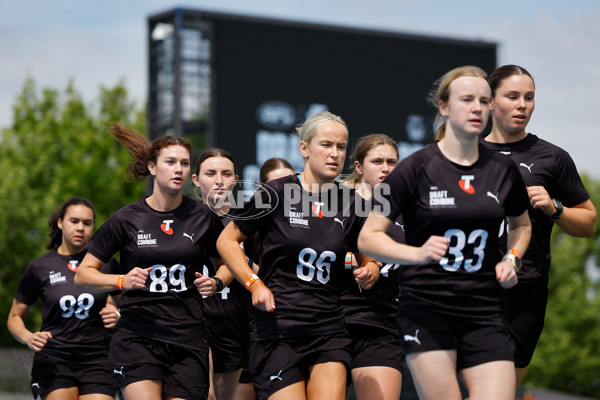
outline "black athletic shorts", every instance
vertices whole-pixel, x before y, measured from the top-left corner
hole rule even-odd
[[[223,340],[217,337],[209,336],[209,343],[212,354],[213,368],[213,373],[226,373],[249,367],[249,342],[244,345],[232,346],[230,339],[225,339]]]
[[[404,351],[407,356],[411,353],[438,350],[457,350],[457,366],[459,370],[489,362],[505,360],[514,361],[514,343],[510,334],[508,324],[501,316],[485,321],[488,325],[474,323],[444,316],[429,310],[415,309],[409,312],[405,310],[397,318],[401,338],[404,342]]]
[[[249,367],[245,368],[243,368],[238,381],[241,384],[251,384],[252,382],[252,378],[249,369]]]
[[[532,283],[520,283],[508,291],[509,315],[510,331],[515,342],[515,366],[518,368],[526,368],[530,363],[543,329],[548,297],[548,276],[540,281]]]
[[[163,393],[175,397],[190,399],[206,399],[209,391],[209,373],[208,344],[206,339],[200,339],[203,345],[203,349],[194,349],[145,338],[122,330],[118,330],[112,335],[109,354],[112,377],[113,387],[121,388],[135,382],[146,380],[159,380],[163,382]]]
[[[275,339],[252,342],[250,354],[250,371],[258,398],[265,399],[279,390],[298,382],[308,379],[310,375],[309,368],[314,365],[327,362],[338,361],[344,364],[348,370],[351,362],[350,347],[351,341],[347,335],[341,334],[302,338],[288,339]]]
[[[349,333],[352,340],[351,349],[352,358],[351,369],[365,367],[374,367],[378,366],[394,368],[404,374],[405,362],[403,346],[399,339],[398,335],[384,330],[365,327],[360,327],[348,326]]]
[[[70,363],[56,359],[47,355],[43,352],[35,352],[33,363],[32,372],[31,389],[35,399],[38,395],[42,397],[57,389],[77,387],[79,391],[79,395],[98,394],[102,394],[114,397],[115,391],[111,384],[111,379],[109,367],[108,357],[94,360],[93,364]]]

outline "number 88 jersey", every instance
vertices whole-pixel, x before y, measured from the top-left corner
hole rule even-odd
[[[255,195],[232,220],[244,234],[250,237],[258,231],[258,246],[261,250],[259,277],[274,295],[276,310],[269,314],[252,307],[255,325],[253,331],[254,339],[288,338],[314,336],[345,332],[344,316],[340,302],[340,294],[345,266],[345,256],[348,251],[356,251],[356,238],[365,218],[357,215],[357,211],[365,211],[366,205],[358,205],[354,190],[334,183],[330,189],[319,193],[309,193],[303,189],[297,176],[289,176],[270,182],[257,191]]]
[[[449,249],[439,262],[426,265],[401,267],[399,275],[400,288],[399,307],[425,306],[452,316],[461,316],[468,320],[479,321],[482,316],[502,312],[504,292],[496,280],[495,267],[507,249],[499,248],[498,236],[505,216],[518,216],[527,209],[529,202],[525,186],[516,166],[511,161],[480,146],[480,157],[472,166],[463,166],[452,163],[440,151],[437,145],[433,144],[405,159],[388,177],[384,182],[390,186],[389,194],[382,196],[389,206],[389,219],[394,220],[401,212],[404,220],[407,245],[420,246],[432,235],[444,236],[449,239]],[[380,206],[387,204],[379,201]]]
[[[30,306],[40,297],[42,304],[42,325],[39,331],[50,331],[53,338],[47,342],[42,351],[50,356],[63,361],[86,364],[98,362],[99,359],[106,357],[110,331],[104,328],[99,312],[106,305],[107,293],[89,293],[75,284],[74,279],[75,273],[87,251],[72,255],[61,255],[54,249],[28,264],[15,296],[16,300]],[[108,263],[100,267],[103,273],[118,273],[118,262],[112,257]]]

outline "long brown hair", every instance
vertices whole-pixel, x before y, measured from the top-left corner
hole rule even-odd
[[[146,176],[151,175],[147,165],[150,162],[156,163],[157,157],[162,149],[170,146],[179,145],[187,149],[191,156],[192,151],[192,147],[188,141],[180,137],[172,136],[163,136],[158,138],[151,142],[134,130],[130,130],[120,123],[113,123],[111,126],[111,133],[115,139],[128,149],[133,161],[128,167],[126,173],[126,177],[135,180],[144,180]]]
[[[397,143],[390,137],[384,134],[377,133],[364,136],[359,139],[354,148],[350,159],[352,163],[350,167],[354,170],[341,182],[355,188],[361,181],[362,177],[356,170],[355,161],[362,165],[366,156],[370,150],[380,145],[384,145],[386,144],[391,146],[395,149],[397,157],[399,156],[398,152]]]

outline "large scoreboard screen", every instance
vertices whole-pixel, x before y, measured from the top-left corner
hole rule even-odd
[[[267,159],[273,157],[286,158],[300,171],[303,167],[294,128],[312,114],[327,110],[342,117],[348,125],[350,136],[350,149],[359,137],[371,133],[384,133],[397,140],[401,159],[432,142],[435,109],[426,102],[427,95],[434,81],[447,71],[458,66],[470,64],[479,66],[489,73],[496,66],[497,44],[489,42],[462,40],[249,17],[178,8],[149,18],[149,128],[151,139],[166,133],[184,136],[192,142],[197,153],[209,146],[225,148],[234,155],[242,180],[257,180],[259,166]]]
[[[433,121],[436,111],[425,99],[434,81],[448,70],[461,65],[474,64],[489,72],[496,66],[496,43],[454,40],[380,32],[258,20],[215,19],[213,34],[213,113],[212,136],[214,145],[224,148],[234,154],[244,179],[255,179],[261,164],[270,157],[283,157],[299,170],[303,169],[295,127],[313,113],[328,110],[342,117],[348,125],[350,136],[350,149],[360,136],[372,133],[384,133],[397,140],[401,158],[434,141]]]

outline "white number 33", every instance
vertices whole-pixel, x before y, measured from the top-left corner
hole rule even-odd
[[[454,256],[451,263],[449,257],[442,257],[439,263],[445,270],[453,272],[458,270],[464,264],[464,269],[468,272],[475,272],[481,269],[485,255],[484,251],[488,235],[487,231],[479,229],[472,231],[467,238],[465,232],[459,229],[450,229],[443,234],[451,243],[454,238],[456,243],[448,248],[448,254]],[[475,246],[473,249],[473,258],[465,258],[463,251],[466,244]]]

